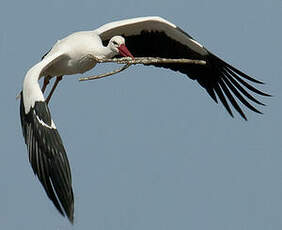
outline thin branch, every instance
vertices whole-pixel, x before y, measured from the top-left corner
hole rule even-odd
[[[166,63],[177,63],[194,64],[205,65],[206,61],[201,60],[181,59],[170,59],[164,58],[144,57],[137,57],[133,59],[129,57],[123,57],[123,58],[103,59],[101,59],[95,58],[97,63],[107,63],[111,62],[112,63],[125,64],[124,66],[120,68],[110,72],[98,75],[87,77],[80,78],[79,81],[84,81],[98,79],[106,77],[120,72],[126,69],[133,64],[133,65],[138,64],[143,64],[148,65],[146,64]]]
[[[129,57],[124,57],[122,58],[103,59],[96,59],[97,62],[102,63],[112,62],[120,64],[146,64],[165,63],[181,63],[194,64],[198,64],[205,65],[206,63],[205,61],[201,60],[182,59],[170,59],[166,58],[150,57],[137,57],[133,59]]]
[[[130,64],[125,64],[125,65],[118,69],[114,70],[113,71],[102,74],[86,77],[80,78],[79,81],[86,81],[91,80],[98,79],[110,76],[120,72],[126,69],[130,66],[132,65]]]

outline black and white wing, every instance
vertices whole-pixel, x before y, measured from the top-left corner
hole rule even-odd
[[[28,71],[25,78],[23,86],[23,91],[21,92],[20,111],[21,122],[23,134],[29,155],[29,160],[34,172],[38,177],[48,196],[58,210],[63,216],[66,214],[70,221],[73,222],[74,204],[71,173],[70,166],[62,140],[51,117],[49,109],[38,84],[38,80],[41,74],[50,66],[57,61],[65,57],[63,54],[56,54],[56,55],[46,58]]]
[[[229,103],[235,108],[244,119],[247,119],[241,108],[237,103],[238,99],[243,104],[254,112],[261,113],[250,102],[256,103],[260,105],[265,105],[252,96],[251,92],[260,95],[271,96],[253,87],[251,83],[263,84],[263,83],[249,76],[225,62],[210,52],[185,32],[175,25],[165,19],[158,17],[143,17],[123,20],[110,23],[104,25],[95,30],[100,36],[105,45],[113,35],[119,35],[124,36],[128,48],[135,57],[150,57],[173,58],[181,58],[205,60],[208,64],[204,65],[178,64],[153,64],[154,66],[168,68],[175,71],[180,71],[199,83],[217,103],[218,97],[231,116],[233,116]],[[230,101],[227,103],[226,97]]]

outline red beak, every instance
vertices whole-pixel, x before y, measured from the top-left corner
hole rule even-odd
[[[134,57],[127,48],[124,44],[122,44],[118,47],[119,51],[119,53],[121,56],[128,57],[132,57],[130,58],[134,59]]]

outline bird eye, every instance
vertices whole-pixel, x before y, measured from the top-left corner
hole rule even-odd
[[[115,45],[117,45],[119,44],[115,41],[113,41],[114,46]]]

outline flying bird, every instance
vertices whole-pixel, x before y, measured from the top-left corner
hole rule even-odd
[[[206,65],[196,65],[176,63],[163,63],[153,64],[154,66],[167,68],[185,74],[190,78],[197,81],[207,92],[216,103],[220,100],[230,115],[233,115],[229,102],[243,118],[247,119],[243,111],[236,101],[239,101],[252,111],[262,113],[251,104],[252,102],[260,105],[264,105],[250,93],[266,96],[271,96],[253,87],[252,83],[263,84],[227,63],[210,52],[202,45],[174,24],[160,17],[141,17],[112,22],[104,25],[95,30],[76,32],[57,42],[41,61],[29,69],[25,76],[21,93],[20,112],[23,134],[29,155],[29,160],[34,172],[38,177],[48,196],[60,213],[67,216],[72,223],[74,216],[74,201],[70,166],[63,143],[52,118],[48,107],[48,103],[56,87],[64,75],[83,73],[91,69],[97,64],[96,59],[110,58],[118,56],[137,57],[184,58],[202,60],[206,61]],[[47,98],[43,95],[50,79],[56,76],[56,80]],[[44,77],[43,85],[40,89],[39,80]]]

